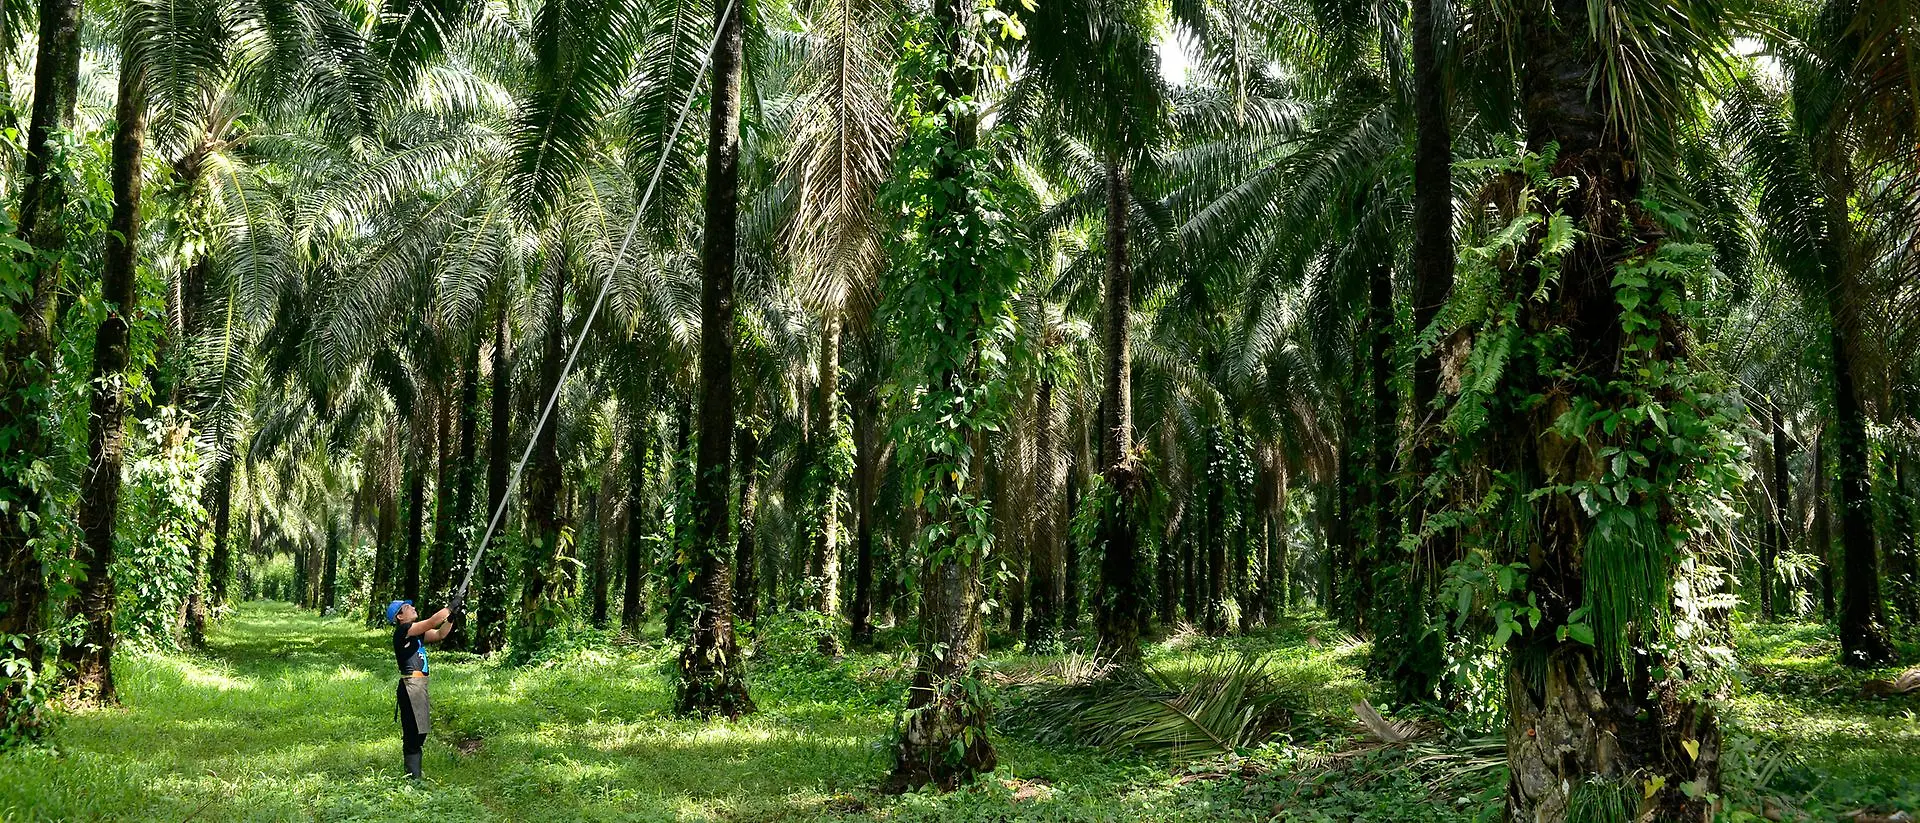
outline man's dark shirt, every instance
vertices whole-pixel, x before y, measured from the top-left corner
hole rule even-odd
[[[411,676],[415,671],[427,673],[427,666],[423,638],[409,635],[412,622],[400,622],[396,624],[393,640],[393,649],[400,676],[404,677]]]

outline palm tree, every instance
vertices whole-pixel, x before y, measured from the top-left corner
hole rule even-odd
[[[707,156],[705,221],[701,249],[702,292],[701,305],[699,431],[694,481],[691,586],[691,633],[678,661],[675,707],[678,713],[735,718],[755,710],[748,692],[733,626],[731,572],[727,560],[731,546],[727,545],[734,417],[733,368],[736,333],[734,299],[739,207],[740,92],[743,69],[744,8],[736,9],[734,0],[716,4],[716,36],[713,56]]]
[[[1635,374],[1679,374],[1688,344],[1682,318],[1635,300],[1637,278],[1653,260],[1680,267],[1700,264],[1685,247],[1665,247],[1655,221],[1638,199],[1648,172],[1669,158],[1676,127],[1698,114],[1690,103],[1705,62],[1724,52],[1734,8],[1715,2],[1652,4],[1555,0],[1488,9],[1492,20],[1511,26],[1520,90],[1520,118],[1528,146],[1544,153],[1532,178],[1567,181],[1545,189],[1511,175],[1499,185],[1523,199],[1505,199],[1509,213],[1544,215],[1574,231],[1545,240],[1558,272],[1540,298],[1519,305],[1514,328],[1551,330],[1583,357],[1553,354],[1538,364],[1517,363],[1499,378],[1523,394],[1552,393],[1566,376],[1601,389],[1565,388],[1581,395],[1539,406],[1495,406],[1487,431],[1489,467],[1517,477],[1521,496],[1540,484],[1647,483],[1645,491],[1584,512],[1565,491],[1548,490],[1518,514],[1537,519],[1506,534],[1528,566],[1527,592],[1543,609],[1538,626],[1508,640],[1508,810],[1514,819],[1563,819],[1575,803],[1634,804],[1661,819],[1705,820],[1709,804],[1680,790],[1681,785],[1716,786],[1719,736],[1712,709],[1681,696],[1679,677],[1656,684],[1643,673],[1664,662],[1655,655],[1628,655],[1629,644],[1647,643],[1670,623],[1676,572],[1693,547],[1663,524],[1706,517],[1682,478],[1717,471],[1735,453],[1712,399],[1697,388],[1678,388],[1661,414],[1606,434],[1595,421],[1635,407]],[[1682,432],[1680,459],[1657,452],[1643,471],[1625,459],[1606,469],[1574,460],[1577,451],[1670,427]],[[1488,317],[1475,346],[1495,345],[1507,321]],[[1524,267],[1495,263],[1514,288],[1534,288]],[[1664,777],[1665,788],[1639,788],[1652,774]],[[1455,411],[1472,408],[1474,392],[1463,392]],[[1672,288],[1655,273],[1646,289]],[[1635,364],[1647,371],[1616,375]],[[1645,741],[1616,747],[1613,739]]]
[[[921,554],[919,631],[915,671],[886,789],[901,792],[930,784],[948,791],[994,768],[997,759],[987,733],[986,706],[970,671],[983,645],[980,605],[984,591],[982,571],[991,542],[991,512],[982,492],[987,431],[998,423],[1000,399],[990,393],[998,383],[998,338],[1018,276],[1013,249],[981,170],[979,34],[971,7],[956,0],[939,0],[932,10],[932,83],[918,80],[911,65],[903,70],[930,110],[902,153],[916,162],[907,171],[905,208],[915,216],[910,239],[897,258],[909,273],[898,289],[895,332],[907,378],[918,387],[907,421],[921,504],[930,521],[918,540]]]
[[[25,149],[25,176],[16,235],[36,253],[13,256],[12,264],[31,270],[20,293],[9,290],[0,309],[18,320],[19,328],[0,342],[0,358],[7,364],[0,374],[0,431],[10,440],[6,461],[0,464],[0,502],[10,514],[0,518],[0,635],[21,638],[28,665],[20,674],[10,674],[4,693],[0,693],[0,729],[30,729],[37,725],[38,711],[28,692],[41,667],[43,615],[47,593],[44,568],[29,523],[46,514],[43,493],[29,481],[30,463],[47,451],[42,422],[47,406],[48,369],[53,357],[53,298],[60,288],[65,241],[62,214],[65,197],[62,176],[52,167],[51,138],[72,128],[78,88],[82,3],[78,0],[46,0],[40,4],[32,116]]]
[[[1104,162],[1106,223],[1105,251],[1105,410],[1100,461],[1107,496],[1101,527],[1101,595],[1098,622],[1102,653],[1127,662],[1137,661],[1147,614],[1149,581],[1140,543],[1139,523],[1143,474],[1135,448],[1131,380],[1130,317],[1135,288],[1129,252],[1129,212],[1134,208],[1131,165],[1155,142],[1166,101],[1147,21],[1148,9],[1142,4],[1118,0],[1098,4],[1043,4],[1028,23],[1030,72],[1036,87],[1064,111],[1067,125],[1091,138]]]

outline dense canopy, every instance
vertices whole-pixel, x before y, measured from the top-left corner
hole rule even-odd
[[[197,715],[230,689],[274,691],[275,714],[339,719],[381,752],[393,726],[326,682],[383,684],[390,600],[454,612],[439,652],[441,785],[486,818],[617,814],[518,771],[538,763],[660,758],[635,736],[779,734],[812,746],[857,739],[866,762],[775,758],[709,786],[695,746],[680,789],[613,779],[604,792],[688,792],[674,819],[1112,819],[1895,820],[1920,811],[1920,648],[1920,3],[1894,0],[43,0],[6,6],[0,40],[0,349],[0,819],[142,818],[80,790],[144,780],[173,816],[247,807],[182,779],[226,769]],[[324,778],[254,808],[263,816],[335,818],[392,771],[365,752],[279,768]],[[605,716],[622,742],[483,750],[487,739]],[[86,738],[166,725],[157,762],[87,750]],[[219,743],[242,748],[296,733],[287,717]],[[556,685],[554,670],[594,672],[595,685]]]

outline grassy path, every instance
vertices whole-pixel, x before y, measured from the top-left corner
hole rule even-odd
[[[435,726],[419,787],[402,780],[387,633],[274,603],[249,603],[221,623],[204,655],[128,653],[116,665],[124,706],[66,716],[46,745],[0,754],[0,821],[566,821],[1193,821],[1468,821],[1493,818],[1503,778],[1495,771],[1444,788],[1391,752],[1345,762],[1343,768],[1293,770],[1313,754],[1352,743],[1347,703],[1366,688],[1359,671],[1365,646],[1317,643],[1291,630],[1218,641],[1173,638],[1151,653],[1163,668],[1180,671],[1214,655],[1245,650],[1275,655],[1284,676],[1313,706],[1285,736],[1254,751],[1208,780],[1161,762],[1039,746],[996,735],[1002,769],[974,789],[949,795],[877,796],[871,791],[889,764],[887,741],[905,677],[906,654],[859,654],[833,662],[811,654],[811,637],[767,638],[751,674],[761,712],[739,723],[687,721],[670,716],[669,647],[583,642],[556,652],[556,663],[512,669],[456,653],[433,654]],[[1832,638],[1815,626],[1782,626],[1742,634],[1743,686],[1725,716],[1742,734],[1725,764],[1730,785],[1772,774],[1767,791],[1821,821],[1855,808],[1911,809],[1920,804],[1920,725],[1915,698],[1855,700],[1861,677],[1832,664]],[[1035,666],[1034,657],[997,657],[1002,673]],[[1757,811],[1762,801],[1749,791],[1730,798]],[[1218,762],[1191,768],[1216,773]]]
[[[618,651],[587,647],[568,653],[564,664],[512,670],[451,652],[433,654],[435,729],[425,757],[426,784],[416,788],[401,781],[397,725],[392,717],[393,671],[385,633],[276,603],[249,603],[220,624],[204,655],[130,654],[116,664],[124,706],[68,716],[48,747],[0,756],[0,820],[35,820],[540,820],[594,821],[891,819],[1005,819],[1018,783],[944,797],[879,798],[869,791],[888,764],[884,742],[893,721],[899,662],[879,655],[758,675],[754,688],[763,712],[739,723],[699,723],[671,717],[667,650],[657,646]],[[1164,768],[1031,748],[1002,743],[1004,774],[1035,772],[1065,784],[1047,792],[1048,805],[1074,819],[1182,816],[1164,805],[1184,802]]]
[[[690,723],[669,717],[670,688],[654,655],[583,654],[564,666],[513,671],[449,654],[434,654],[435,733],[424,760],[429,784],[416,790],[397,779],[400,746],[392,715],[393,671],[384,633],[277,604],[246,604],[214,634],[206,656],[133,655],[116,666],[125,706],[68,717],[50,750],[0,758],[0,816],[9,819],[301,820],[534,820],[562,813],[575,820],[678,820],[728,816],[803,818],[875,770],[888,718],[878,705],[865,714],[767,695],[783,708],[739,724]],[[460,754],[453,745],[477,738],[477,752]]]

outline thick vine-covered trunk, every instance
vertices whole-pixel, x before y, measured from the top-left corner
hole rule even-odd
[[[0,502],[12,512],[45,512],[41,493],[26,482],[32,462],[47,452],[44,418],[47,412],[53,345],[53,306],[62,281],[58,264],[34,265],[27,294],[5,297],[4,310],[15,314],[20,326],[0,342],[0,435],[9,441],[0,451]],[[79,0],[44,0],[39,5],[39,24],[32,111],[23,161],[25,178],[19,210],[18,237],[56,261],[65,246],[63,221],[59,217],[65,198],[60,175],[52,174],[51,136],[72,127],[77,96],[82,4]],[[9,675],[0,698],[0,733],[38,730],[42,720],[39,704],[26,700],[29,675],[37,676],[44,654],[41,636],[48,594],[44,567],[25,517],[14,514],[0,518],[0,636],[19,637],[28,666],[20,675]]]
[[[1109,427],[1102,438],[1101,470],[1106,481],[1099,528],[1101,546],[1100,593],[1096,613],[1099,653],[1130,666],[1141,658],[1141,638],[1149,606],[1135,509],[1143,487],[1142,469],[1133,450],[1130,332],[1132,285],[1127,245],[1129,196],[1128,174],[1118,154],[1109,153],[1106,162],[1105,390],[1103,403]]]
[[[839,524],[840,478],[837,466],[839,402],[838,391],[840,320],[830,312],[822,321],[819,358],[818,395],[814,410],[818,418],[813,430],[816,436],[812,455],[816,463],[815,487],[810,490],[813,496],[812,508],[819,520],[813,527],[808,573],[812,608],[824,617],[826,628],[819,637],[819,650],[823,655],[836,656],[841,652],[838,633],[840,560],[839,551]]]
[[[989,738],[986,703],[968,674],[983,645],[982,615],[984,546],[971,545],[962,536],[975,534],[981,499],[986,441],[977,409],[957,412],[966,458],[954,453],[945,460],[967,459],[968,463],[921,479],[928,510],[942,528],[925,544],[919,577],[920,610],[915,673],[894,747],[894,764],[885,786],[892,792],[930,785],[949,791],[996,767],[997,757]],[[978,141],[977,112],[959,107],[977,93],[979,85],[978,47],[969,4],[956,0],[936,0],[933,11],[940,51],[949,58],[939,63],[935,79],[947,117],[930,175],[947,193],[928,217],[935,243],[950,244],[962,239],[951,236],[961,209],[977,208],[963,163]],[[986,318],[980,315],[995,310],[992,275],[953,260],[937,261],[924,275],[933,279],[933,314],[951,324],[935,331],[922,327],[921,334],[939,334],[945,339],[925,345],[946,350],[933,356],[939,374],[920,378],[928,394],[958,400],[981,381]]]
[[[74,693],[82,699],[109,703],[117,701],[111,667],[115,642],[114,623],[115,589],[111,574],[126,436],[124,419],[129,399],[125,373],[131,358],[130,317],[137,307],[137,252],[142,166],[147,127],[145,69],[131,56],[123,56],[116,105],[116,129],[112,150],[113,209],[104,254],[100,296],[109,308],[96,333],[89,424],[89,465],[83,478],[79,515],[82,537],[75,559],[84,571],[75,592],[83,625],[80,642],[62,651]]]
[[[509,304],[504,287],[497,287],[495,294],[493,344],[489,367],[489,409],[487,457],[487,501],[484,515],[490,524],[506,499],[512,460],[510,437],[512,382],[512,355]],[[506,634],[506,596],[508,567],[505,554],[497,546],[487,550],[475,575],[476,609],[471,633],[470,650],[477,654],[487,654],[502,648]],[[501,513],[501,522],[495,532],[495,540],[505,529],[505,514]]]
[[[1684,669],[1644,652],[1618,648],[1604,621],[1631,619],[1621,604],[1587,599],[1590,574],[1620,585],[1618,567],[1631,566],[1663,586],[1684,548],[1648,544],[1666,537],[1675,518],[1673,488],[1656,487],[1648,504],[1660,519],[1642,527],[1647,538],[1605,536],[1571,493],[1546,493],[1529,506],[1537,525],[1526,535],[1527,593],[1543,612],[1539,626],[1512,637],[1507,682],[1508,817],[1517,823],[1577,819],[1576,806],[1611,805],[1610,813],[1663,821],[1703,821],[1712,816],[1705,797],[1718,791],[1720,736],[1713,710],[1687,693]],[[1544,205],[1566,214],[1583,233],[1561,260],[1561,274],[1544,299],[1525,302],[1518,321],[1531,333],[1563,335],[1577,379],[1604,387],[1618,379],[1631,350],[1666,363],[1684,355],[1684,319],[1655,313],[1655,328],[1627,335],[1614,281],[1618,266],[1657,251],[1661,231],[1639,204],[1639,160],[1629,131],[1610,121],[1608,86],[1590,84],[1597,45],[1589,40],[1587,0],[1555,0],[1523,22],[1521,65],[1523,111],[1529,147],[1559,146],[1549,173],[1576,184],[1568,192],[1546,196]],[[1590,440],[1601,436],[1597,422],[1570,436],[1560,421],[1573,402],[1565,395],[1516,409],[1491,423],[1497,461],[1529,487],[1597,480],[1604,469],[1590,455]],[[1605,655],[1561,630],[1583,606],[1589,609]],[[1517,392],[1546,392],[1563,382],[1555,360],[1546,360]],[[1626,608],[1668,609],[1667,603],[1643,602],[1647,592],[1628,588]],[[1618,393],[1602,393],[1591,401],[1616,410],[1631,402]]]
[[[521,572],[521,591],[512,637],[512,655],[522,661],[537,651],[559,619],[560,600],[569,576],[561,561],[564,548],[560,533],[564,523],[560,510],[564,477],[558,447],[561,410],[556,402],[550,417],[536,433],[531,461],[526,472],[526,553]],[[539,390],[535,397],[535,418],[560,388],[565,354],[565,301],[569,273],[563,245],[556,240],[549,249],[550,292],[547,306],[546,331],[541,342]]]
[[[699,438],[694,486],[691,552],[692,574],[690,633],[678,663],[675,706],[677,713],[734,718],[753,711],[733,627],[731,572],[727,555],[731,451],[735,425],[734,386],[735,317],[734,296],[737,240],[743,26],[741,15],[720,4],[717,11],[718,44],[713,57],[702,259]]]
[[[1062,625],[1064,630],[1073,631],[1079,628],[1082,609],[1081,546],[1079,540],[1069,531],[1063,547],[1064,578],[1063,583]],[[1067,473],[1064,523],[1070,523],[1080,510],[1085,482],[1083,471],[1089,464],[1090,447],[1088,443],[1089,435],[1086,425],[1079,425],[1078,445]]]

